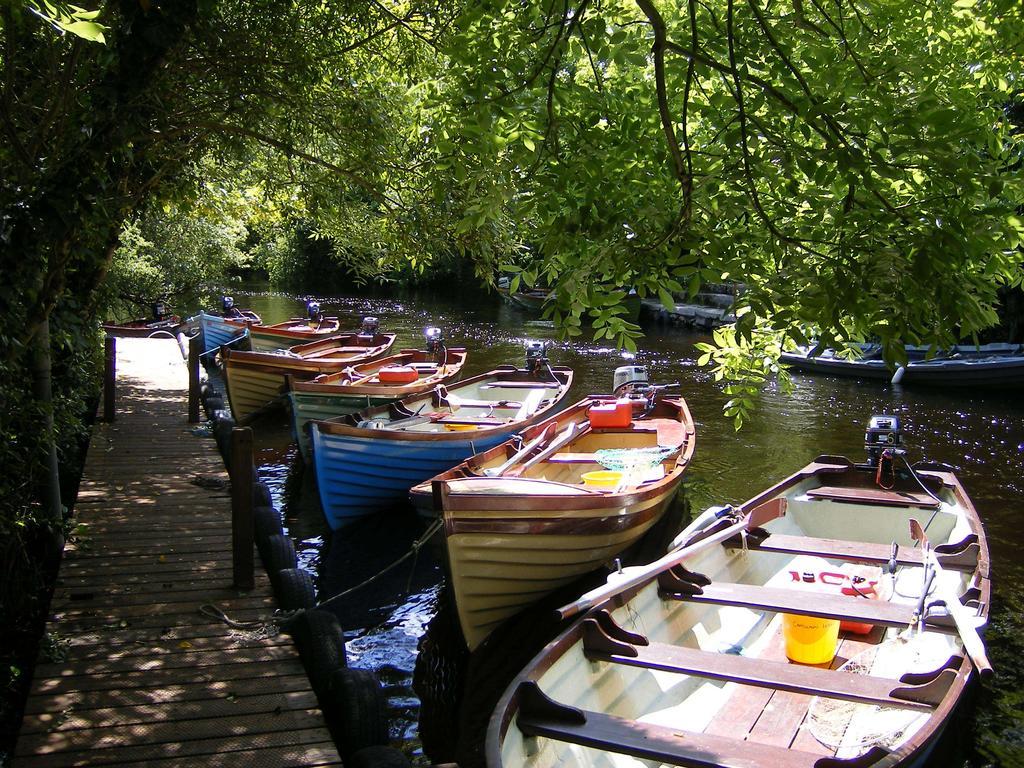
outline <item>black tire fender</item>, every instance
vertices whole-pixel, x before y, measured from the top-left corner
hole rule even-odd
[[[270,576],[276,590],[276,582],[280,571],[296,569],[298,564],[294,544],[289,536],[282,534],[275,534],[266,538],[260,547],[258,543],[260,555],[263,560],[265,569]]]
[[[254,506],[274,506],[274,502],[273,497],[269,488],[264,482],[253,482],[253,502]]]
[[[272,580],[280,607],[285,610],[313,609],[316,604],[316,591],[313,579],[309,572],[298,568],[286,568],[276,571],[276,578]]]
[[[400,751],[390,746],[370,746],[357,751],[348,757],[345,762],[345,768],[408,768],[411,764],[407,757]]]
[[[253,519],[254,535],[257,546],[262,546],[271,536],[284,534],[281,516],[273,506],[267,505],[255,505],[253,511]],[[283,567],[294,567],[292,566],[279,566]],[[261,555],[264,553],[261,548]]]
[[[325,702],[331,676],[336,670],[346,668],[347,661],[344,632],[336,615],[326,610],[308,610],[303,612],[284,628],[292,637],[298,649],[309,678],[319,698]]]
[[[379,681],[370,670],[345,668],[331,672],[323,703],[328,723],[345,764],[349,766],[349,758],[355,753],[368,747],[385,745],[389,742],[387,704],[387,698]]]

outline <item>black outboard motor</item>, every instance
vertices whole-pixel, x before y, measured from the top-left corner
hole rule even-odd
[[[867,463],[869,467],[878,467],[882,454],[887,450],[894,451],[899,450],[902,443],[902,428],[898,417],[890,415],[876,415],[871,417],[865,433],[864,441],[868,456]]]
[[[162,300],[157,300],[152,306],[152,313],[155,320],[162,321],[168,313],[165,302]]]
[[[446,361],[447,353],[446,347],[443,341],[441,328],[436,327],[428,327],[424,331],[426,341],[425,345],[425,349],[428,354],[432,355],[438,364],[442,364]]]
[[[242,316],[240,311],[236,306],[235,308],[233,297],[229,296],[222,296],[222,315],[227,318]]]
[[[323,322],[324,318],[323,314],[321,311],[319,302],[313,301],[309,301],[306,306],[307,310],[307,315],[310,322],[319,324]]]
[[[378,318],[371,316],[363,317],[360,333],[362,335],[376,335],[379,328],[379,322]]]
[[[550,342],[546,341],[542,341],[528,340],[525,345],[526,357],[526,369],[531,376],[538,378],[544,373],[550,372],[550,367],[547,352],[550,346]]]

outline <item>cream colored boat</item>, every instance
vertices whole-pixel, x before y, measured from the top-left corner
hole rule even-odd
[[[896,457],[881,455],[882,469],[825,456],[740,507],[706,512],[680,537],[678,547],[656,563],[613,575],[607,586],[562,609],[562,616],[584,616],[538,654],[508,688],[491,718],[486,745],[488,768],[546,768],[550,766],[774,766],[810,768],[920,765],[928,758],[975,670],[991,671],[977,629],[986,622],[990,593],[988,551],[981,522],[956,476],[940,468],[895,468]],[[794,663],[809,647],[805,628],[815,629],[816,650],[835,657],[817,665]]]
[[[286,400],[286,376],[297,380],[311,379],[321,374],[337,372],[356,364],[372,360],[386,354],[395,341],[395,334],[365,333],[361,332],[338,335],[274,352],[248,352],[223,348],[222,359],[229,400],[233,416],[240,423],[271,407],[283,407]]]
[[[417,490],[421,495],[431,490],[443,513],[451,584],[467,647],[474,649],[505,620],[554,590],[608,563],[642,537],[662,517],[692,456],[695,444],[693,422],[683,399],[658,399],[653,405],[641,398],[620,426],[594,426],[587,413],[617,402],[613,399],[587,398],[549,420],[523,432],[519,443],[506,443],[470,459]],[[611,463],[620,469],[604,471]]]

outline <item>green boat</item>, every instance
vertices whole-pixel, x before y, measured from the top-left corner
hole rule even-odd
[[[403,350],[398,354],[350,367],[340,372],[322,375],[308,381],[289,379],[288,390],[293,435],[306,462],[311,460],[311,444],[306,425],[310,420],[325,420],[428,391],[440,384],[456,380],[461,373],[467,354],[465,348],[448,348],[444,346],[436,329],[428,329],[427,349],[423,350]]]

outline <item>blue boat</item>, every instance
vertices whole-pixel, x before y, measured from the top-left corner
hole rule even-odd
[[[882,350],[879,344],[850,344],[841,350],[827,349],[820,350],[812,346],[803,346],[781,354],[781,361],[801,372],[887,381],[894,384],[1003,389],[1024,389],[1024,345],[997,343],[978,346],[962,345],[937,352],[926,347],[905,346],[908,363],[891,369],[882,358]]]
[[[235,308],[233,298],[225,296],[222,300],[222,314],[217,314],[201,311],[197,317],[190,320],[194,323],[198,322],[203,338],[204,353],[217,349],[221,346],[244,336],[249,326],[262,324],[262,318],[252,310]]]
[[[310,422],[314,462],[321,502],[327,521],[333,530],[355,519],[405,503],[411,487],[453,467],[470,456],[504,442],[514,432],[545,418],[567,393],[572,381],[571,369],[551,366],[542,358],[529,360],[527,369],[505,366],[448,387],[441,385],[427,393],[333,419]]]

